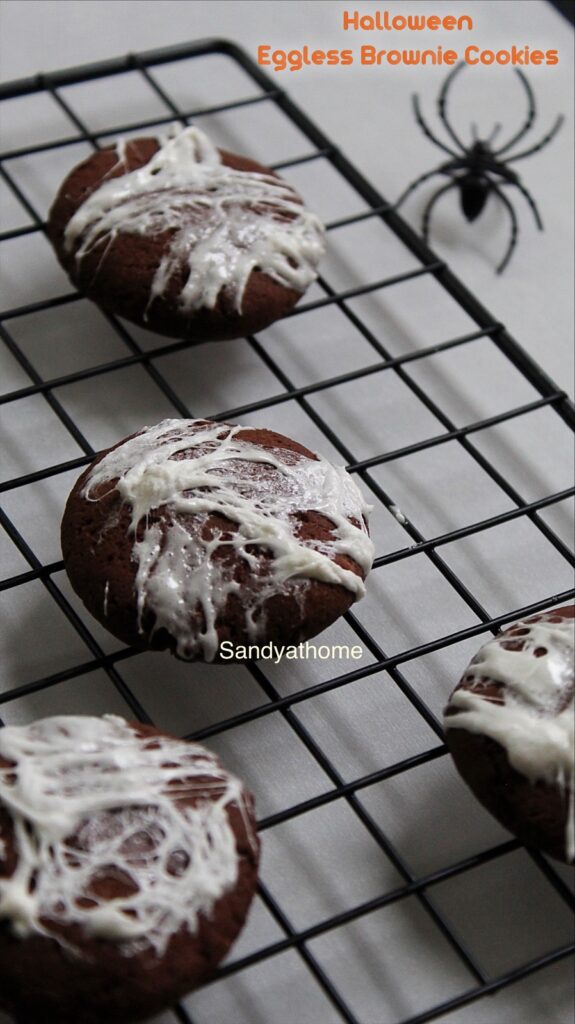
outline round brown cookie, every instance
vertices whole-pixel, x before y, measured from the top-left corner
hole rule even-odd
[[[216,758],[204,749],[151,728],[108,715],[101,719],[63,716],[0,731],[0,1007],[13,1015],[18,1024],[95,1024],[139,1021],[157,1014],[209,978],[243,925],[256,886],[259,849],[251,798],[239,781],[224,771]],[[28,783],[13,800],[13,786],[25,769]]]
[[[487,642],[472,661],[446,707],[445,715],[446,741],[459,772],[483,805],[508,829],[524,842],[538,848],[561,861],[572,862],[575,856],[574,823],[573,715],[574,673],[573,663],[575,606],[566,606],[525,619]]]
[[[298,443],[272,431],[199,420],[169,420],[147,428],[100,456],[82,475],[70,494],[62,523],[62,547],[67,571],[73,586],[93,615],[122,641],[141,647],[168,648],[189,660],[221,660],[220,645],[227,640],[228,645],[296,644],[317,634],[345,612],[364,591],[363,580],[371,565],[373,551],[365,519],[367,508],[356,485],[342,467],[336,467]]]
[[[216,149],[198,129],[188,128],[165,139],[139,138],[98,151],[78,165],[65,180],[49,214],[48,231],[59,260],[77,288],[104,309],[153,331],[194,342],[230,339],[257,332],[283,316],[294,306],[312,279],[323,249],[323,230],[317,218],[305,211],[299,196],[276,175],[251,159]]]

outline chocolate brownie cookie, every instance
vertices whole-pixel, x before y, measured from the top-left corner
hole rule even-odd
[[[241,929],[256,886],[258,847],[251,800],[238,780],[224,771],[217,759],[204,748],[117,717],[58,716],[26,726],[0,729],[0,1007],[14,1015],[18,1024],[99,1024],[103,1021],[130,1022],[152,1017],[208,978]]]
[[[574,776],[574,676],[575,606],[568,606],[530,617],[508,629],[484,645],[471,663],[447,705],[445,716],[447,742],[458,770],[480,801],[507,828],[525,842],[563,861],[571,862],[575,859]]]
[[[65,180],[49,214],[48,232],[59,260],[77,288],[104,309],[162,334],[197,341],[229,339],[257,332],[288,313],[316,276],[316,268],[324,250],[324,229],[316,216],[306,211],[298,194],[279,177],[250,159],[216,149],[204,133],[193,127],[172,130],[166,137],[129,140],[97,152],[76,167]]]
[[[367,508],[356,485],[347,473],[294,441],[272,431],[199,420],[172,420],[147,428],[100,456],[78,481],[69,497],[62,524],[62,548],[71,583],[93,615],[123,641],[140,647],[169,648],[185,659],[217,661],[220,644],[295,644],[314,636],[346,611],[364,592],[364,581],[374,554],[365,519]]]

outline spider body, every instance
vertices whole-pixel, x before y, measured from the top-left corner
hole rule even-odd
[[[478,218],[491,195],[496,196],[509,213],[511,233],[507,249],[496,271],[501,274],[515,249],[519,229],[514,207],[502,189],[507,186],[514,186],[519,190],[531,208],[537,227],[542,230],[543,224],[535,201],[509,163],[537,152],[549,143],[561,126],[564,117],[559,116],[549,131],[538,143],[523,151],[502,157],[529,131],[536,117],[535,98],[529,82],[519,69],[514,69],[526,92],[528,104],[526,119],[520,129],[504,144],[495,149],[493,141],[501,126],[497,124],[488,139],[479,139],[473,126],[471,145],[465,146],[456,133],[447,117],[446,106],[449,88],[455,77],[466,65],[461,62],[447,77],[438,96],[438,110],[439,116],[450,138],[450,146],[437,138],[424,120],[417,95],[413,97],[415,117],[423,133],[437,146],[450,155],[451,159],[419,177],[409,185],[396,203],[396,208],[422,183],[438,174],[447,177],[448,181],[432,195],[423,212],[422,231],[425,241],[428,241],[431,213],[438,199],[453,188],[458,188],[461,208],[466,219],[471,222]]]
[[[504,181],[517,184],[517,176],[503,165],[499,165],[492,152],[488,142],[477,140],[469,150],[469,155],[466,161],[462,161],[462,173],[455,178],[459,188],[461,209],[468,221],[472,222],[481,214],[492,190],[492,180],[489,175],[498,175]]]
[[[482,213],[490,191],[490,181],[484,173],[470,170],[463,174],[458,180],[458,185],[460,192],[460,203],[463,214],[469,222],[473,221]]]
[[[482,213],[490,193],[496,192],[498,184],[512,184],[522,189],[521,183],[517,174],[497,159],[488,141],[476,140],[469,149],[467,156],[443,164],[431,174],[440,173],[447,175],[459,189],[461,209],[467,220],[472,222]]]

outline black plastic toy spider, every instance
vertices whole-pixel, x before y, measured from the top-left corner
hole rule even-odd
[[[514,68],[527,94],[528,108],[526,119],[518,132],[497,149],[492,149],[492,142],[502,125],[496,124],[487,140],[478,139],[476,127],[472,125],[472,144],[467,148],[456,134],[447,117],[446,106],[448,90],[457,75],[466,65],[462,61],[448,74],[439,94],[437,104],[439,116],[458,152],[448,146],[435,136],[426,123],[421,112],[418,94],[413,96],[413,104],[416,120],[424,133],[432,142],[450,155],[451,159],[414,180],[395,203],[396,208],[422,183],[437,174],[444,174],[451,180],[435,192],[425,207],[422,220],[422,234],[427,243],[431,212],[440,197],[454,187],[459,188],[461,209],[467,220],[471,222],[481,213],[490,194],[495,193],[509,212],[511,224],[511,237],[503,259],[496,269],[500,274],[507,266],[516,244],[518,233],[517,217],[513,206],[502,190],[503,186],[512,185],[518,188],[527,201],[532,211],[538,228],[543,231],[543,224],[535,201],[514,171],[509,168],[508,164],[537,152],[549,143],[556,134],[564,120],[563,115],[559,115],[549,132],[536,144],[525,150],[501,159],[502,154],[507,152],[526,134],[533,124],[536,116],[535,98],[531,87],[525,76],[518,68]]]

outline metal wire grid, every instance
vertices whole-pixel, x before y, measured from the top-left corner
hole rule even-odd
[[[462,991],[401,1019],[401,1024],[420,1024],[477,1000],[566,957],[574,948],[566,943],[493,978],[488,975],[434,901],[434,885],[506,856],[520,845],[513,839],[419,877],[359,797],[364,789],[442,758],[446,751],[437,717],[404,674],[403,666],[462,641],[496,630],[513,619],[565,601],[573,592],[567,591],[493,617],[442,556],[442,546],[514,520],[530,521],[563,559],[573,566],[572,552],[539,513],[574,495],[573,487],[527,501],[473,441],[476,433],[547,407],[573,430],[573,409],[566,397],[412,231],[301,110],[236,45],[216,40],[142,54],[8,84],[0,88],[0,100],[38,94],[49,96],[71,123],[73,135],[0,153],[0,175],[32,223],[0,234],[1,242],[44,231],[42,219],[11,173],[10,161],[85,141],[97,149],[106,136],[222,112],[257,103],[276,104],[314,146],[313,153],[274,166],[292,166],[319,159],[327,160],[367,204],[367,211],[327,223],[329,232],[366,220],[375,227],[387,226],[417,258],[417,268],[338,292],[320,277],[321,298],[300,303],[290,316],[297,317],[334,305],[374,351],[372,364],[298,387],[257,337],[248,338],[249,347],[277,381],[277,393],[221,412],[214,418],[232,421],[294,400],[364,484],[374,499],[393,514],[406,532],[406,545],[377,558],[374,569],[423,554],[477,618],[478,624],[389,656],[353,612],[346,616],[348,626],[373,659],[371,663],[285,695],[269,677],[262,661],[248,668],[262,695],[262,703],[195,732],[190,738],[205,740],[278,712],[325,774],[330,784],[328,790],[264,818],[260,823],[262,833],[336,801],[344,801],[399,874],[401,885],[303,929],[297,929],[267,886],[260,883],[259,895],[284,937],[225,965],[217,973],[216,982],[288,950],[295,950],[339,1016],[349,1024],[364,1024],[310,947],[311,940],[413,895],[466,969],[471,983]],[[384,670],[436,736],[436,746],[348,782],[295,711],[298,706]],[[455,440],[512,503],[507,511],[430,538],[398,512],[392,498],[370,472],[378,466]],[[156,358],[188,348],[184,341],[144,349],[127,327],[110,316],[106,317],[126,349],[124,357],[45,380],[16,341],[10,325],[24,315],[77,302],[77,294],[66,294],[4,311],[0,317],[1,340],[32,383],[0,397],[2,405],[40,395],[85,454],[14,478],[0,485],[4,493],[89,464],[96,452],[58,397],[62,386],[86,380],[105,380],[107,374],[126,367],[141,366],[179,416],[194,415],[156,365]],[[383,372],[394,374],[441,424],[442,433],[360,461],[309,399],[340,384]],[[410,373],[410,364],[452,349],[469,345],[488,338],[539,393],[536,400],[459,428]],[[426,275],[434,277],[477,325],[476,331],[398,356],[391,355],[348,301]],[[1,511],[3,528],[30,568],[0,582],[0,589],[8,591],[39,579],[92,654],[87,661],[0,693],[0,705],[101,669],[139,720],[151,722],[150,715],[122,676],[122,664],[138,654],[129,648],[106,654],[52,577],[64,567],[62,561],[42,562],[8,513]],[[61,92],[63,87],[117,75],[127,71],[139,72],[163,106],[167,115],[92,132]],[[258,88],[254,95],[201,110],[182,110],[149,69],[217,52],[240,66]],[[572,907],[572,895],[556,871],[537,852],[529,851],[533,863],[560,899]],[[191,1022],[190,1011],[181,1005],[173,1010],[179,1021]]]

